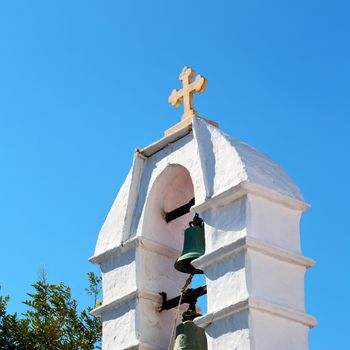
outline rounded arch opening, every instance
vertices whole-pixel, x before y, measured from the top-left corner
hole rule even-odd
[[[190,173],[184,166],[177,164],[171,164],[166,167],[155,180],[149,193],[145,207],[142,231],[143,236],[157,243],[173,249],[177,251],[179,257],[183,249],[184,237],[184,232],[195,215],[191,212],[187,213],[168,223],[164,220],[164,213],[169,212],[187,203],[195,197],[194,191],[194,187]],[[180,290],[189,275],[176,271],[174,265],[176,257],[171,259],[162,260],[162,266],[157,266],[157,270],[161,269],[160,274],[168,276],[159,280],[159,291],[167,291],[169,299],[179,294]],[[206,284],[206,280],[204,275],[195,275],[192,282],[192,289]],[[205,314],[207,310],[207,297],[203,296],[198,299],[197,304],[202,314]],[[151,278],[157,278],[154,274]]]
[[[173,164],[166,167],[160,175],[156,179],[150,191],[147,201],[145,209],[142,235],[158,243],[174,249],[180,251],[182,250],[183,237],[183,233],[192,217],[193,213],[188,213],[168,223],[164,220],[164,214],[177,208],[190,201],[194,196],[194,189],[192,180],[189,171],[181,165]]]

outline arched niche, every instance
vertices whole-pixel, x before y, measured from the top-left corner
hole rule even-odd
[[[194,214],[190,212],[168,223],[164,220],[164,213],[169,212],[189,202],[194,196],[194,188],[191,176],[189,172],[184,166],[177,164],[171,164],[166,167],[158,176],[155,180],[149,193],[145,206],[142,234],[146,239],[156,243],[163,247],[171,248],[175,254],[167,256],[162,256],[162,254],[155,254],[154,259],[150,259],[149,251],[147,257],[147,262],[141,263],[143,267],[143,275],[147,276],[145,283],[158,288],[158,292],[163,291],[167,293],[169,298],[178,295],[188,275],[177,271],[174,267],[174,263],[176,259],[182,253],[184,238],[184,232],[189,226],[189,222],[192,221]],[[198,286],[206,283],[204,275],[195,275],[193,281],[193,286]],[[205,314],[207,307],[206,297],[202,297],[198,303]],[[168,255],[164,249],[164,255]]]
[[[183,236],[183,232],[188,226],[189,220],[190,222],[194,214],[190,213],[186,214],[168,223],[164,220],[164,214],[173,210],[189,202],[194,196],[194,192],[193,183],[189,172],[184,166],[177,164],[171,164],[166,167],[155,180],[151,189],[145,205],[144,218],[142,232],[143,236],[155,242],[173,249],[180,251],[182,250]]]

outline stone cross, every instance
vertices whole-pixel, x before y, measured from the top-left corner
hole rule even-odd
[[[174,89],[168,99],[168,102],[175,107],[179,107],[179,106],[183,100],[184,106],[184,113],[181,118],[182,120],[196,116],[197,116],[197,112],[194,110],[193,95],[195,92],[202,93],[205,89],[208,83],[206,79],[201,75],[197,75],[193,83],[192,80],[195,75],[195,71],[188,67],[184,67],[179,77],[183,84],[183,86],[181,90]]]

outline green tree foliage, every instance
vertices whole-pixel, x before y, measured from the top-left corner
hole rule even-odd
[[[0,350],[89,350],[100,349],[102,320],[91,315],[90,311],[99,304],[97,300],[101,288],[100,285],[101,279],[92,273],[88,273],[89,286],[85,291],[93,298],[93,307],[89,307],[81,312],[77,310],[77,301],[72,298],[70,288],[63,283],[55,284],[49,284],[44,274],[33,286],[35,292],[26,294],[30,298],[23,303],[28,306],[27,311],[19,317],[17,313],[11,314],[7,313],[7,307],[9,300],[8,296],[4,297],[0,295]]]

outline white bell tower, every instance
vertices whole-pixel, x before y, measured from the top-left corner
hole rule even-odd
[[[301,254],[299,224],[302,213],[308,208],[299,189],[282,168],[266,155],[227,135],[217,128],[217,124],[198,117],[193,107],[192,93],[204,91],[206,80],[198,75],[193,83],[194,72],[186,66],[179,78],[184,82],[183,90],[174,90],[168,101],[175,105],[184,100],[185,110],[182,122],[167,131],[165,137],[151,145],[135,152],[133,165],[108,215],[99,235],[94,255],[90,261],[100,266],[103,279],[103,304],[92,312],[103,320],[103,349],[124,350],[168,350],[175,314],[174,310],[158,312],[161,301],[160,291],[166,292],[169,298],[176,297],[188,276],[174,269],[174,262],[181,253],[184,233],[195,212],[201,214],[205,224],[206,254],[193,262],[194,266],[204,271],[207,287],[208,310],[205,315],[195,319],[195,323],[206,330],[209,350],[235,349],[240,350],[308,350],[308,330],[316,324],[315,318],[305,313],[304,296],[304,273],[315,262]],[[164,214],[189,202],[193,197],[195,201],[190,212],[168,223],[164,219]]]

